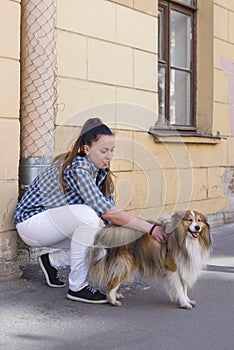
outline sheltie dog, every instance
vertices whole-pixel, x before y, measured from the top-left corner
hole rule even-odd
[[[97,287],[106,287],[107,297],[110,304],[120,306],[123,295],[117,292],[119,287],[123,282],[132,280],[137,272],[142,276],[147,277],[161,277],[167,294],[172,302],[178,303],[179,307],[186,309],[191,309],[195,306],[196,302],[188,297],[187,291],[188,287],[192,287],[197,280],[202,267],[211,250],[211,238],[209,225],[204,215],[195,211],[188,211],[184,212],[177,212],[168,219],[163,219],[158,223],[164,227],[165,235],[164,241],[160,244],[151,236],[147,233],[143,233],[129,228],[112,225],[102,229],[96,234],[93,246],[88,249],[87,256],[87,262],[89,267],[88,276],[90,282]]]

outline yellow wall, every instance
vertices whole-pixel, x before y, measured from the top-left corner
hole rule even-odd
[[[157,142],[147,132],[156,120],[157,104],[157,1],[130,0],[106,1],[91,0],[84,2],[80,0],[71,0],[69,8],[64,0],[57,0],[58,91],[59,111],[57,117],[57,133],[56,152],[64,151],[70,142],[77,134],[79,129],[70,128],[69,126],[81,125],[89,116],[98,115],[116,131],[117,145],[116,155],[112,165],[116,178],[118,205],[139,215],[153,218],[163,212],[169,212],[179,209],[189,208],[202,210],[205,214],[213,214],[213,223],[221,218],[214,213],[222,213],[221,221],[231,217],[227,212],[234,211],[233,195],[227,183],[231,179],[234,162],[233,136],[231,130],[231,86],[228,82],[228,74],[221,66],[225,58],[232,62],[234,50],[232,20],[234,13],[232,1],[198,0],[198,85],[197,118],[198,132],[215,135],[219,133],[224,137],[220,140],[202,137],[192,138],[177,137],[174,142],[164,137]],[[63,148],[62,139],[68,129],[69,135]]]
[[[19,275],[18,265],[16,262],[17,252],[16,235],[15,228],[12,221],[12,214],[16,204],[18,196],[18,171],[19,149],[19,99],[20,91],[19,87],[20,73],[20,66],[19,62],[20,54],[20,1],[14,1],[0,0],[0,100],[0,158],[1,162],[0,173],[0,190],[1,194],[0,209],[0,279],[15,277]]]
[[[57,124],[66,124],[73,114],[98,105],[120,103],[130,103],[141,106],[154,112],[148,115],[142,119],[141,115],[136,116],[134,121],[127,113],[122,113],[112,106],[106,111],[96,108],[97,113],[101,113],[105,121],[114,125],[118,122],[133,124],[135,128],[141,127],[148,129],[155,121],[155,112],[157,108],[157,74],[155,60],[157,56],[156,31],[157,20],[155,16],[145,14],[125,6],[117,5],[113,2],[102,0],[83,1],[79,0],[70,0],[69,5],[63,0],[57,0],[57,29],[58,73],[58,96],[59,110],[57,118]],[[88,117],[79,117],[80,124]]]

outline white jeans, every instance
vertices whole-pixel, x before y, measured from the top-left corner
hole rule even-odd
[[[33,247],[41,247],[56,248],[60,249],[49,254],[51,265],[58,269],[62,267],[70,266],[69,283],[69,288],[74,291],[78,291],[88,284],[87,277],[87,267],[85,257],[88,247],[93,244],[95,234],[100,228],[100,222],[99,218],[93,209],[86,205],[79,204],[75,205],[65,206],[49,209],[34,216],[16,225],[19,235],[26,244]]]

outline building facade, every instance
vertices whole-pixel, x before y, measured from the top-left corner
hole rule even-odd
[[[0,184],[2,191],[0,226],[0,279],[9,279],[19,275],[19,252],[17,248],[17,236],[12,220],[12,215],[20,193],[19,188],[32,178],[45,159],[67,150],[76,137],[83,122],[90,117],[98,116],[115,131],[117,145],[112,167],[115,177],[117,205],[143,218],[157,219],[161,214],[188,209],[199,210],[208,215],[211,225],[217,225],[234,221],[234,29],[234,4],[232,0],[115,0],[93,0],[21,1],[0,0],[0,26],[12,37],[0,38],[0,101],[1,159]],[[21,61],[21,85],[19,82]],[[20,170],[26,162],[27,166]]]
[[[1,192],[0,211],[0,275],[2,279],[14,278],[20,275],[17,260],[17,237],[12,220],[12,215],[18,196],[18,168],[20,145],[19,105],[20,101],[20,6],[20,1],[7,1],[1,0],[0,3],[0,80],[0,153],[1,164],[0,175],[0,188]]]

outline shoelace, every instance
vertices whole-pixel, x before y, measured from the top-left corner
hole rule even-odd
[[[87,289],[93,294],[95,294],[97,291],[95,288],[89,285],[88,284]]]
[[[59,280],[59,276],[60,278],[59,273],[59,271],[63,268],[59,267],[58,268],[57,270],[56,268],[56,274],[55,279],[58,280]]]

